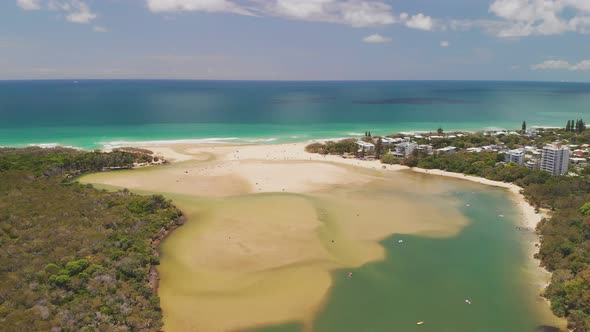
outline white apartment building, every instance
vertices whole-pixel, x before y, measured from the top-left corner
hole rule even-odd
[[[505,162],[508,163],[512,162],[517,164],[522,165],[525,163],[525,150],[523,149],[515,149],[507,152],[505,156]]]
[[[411,155],[418,146],[418,144],[413,142],[403,142],[401,143],[396,145],[395,149],[393,152],[394,155],[401,158],[405,158]]]
[[[568,172],[570,151],[568,147],[564,145],[556,144],[548,144],[543,147],[540,169],[543,171],[548,172],[554,175],[563,175]]]

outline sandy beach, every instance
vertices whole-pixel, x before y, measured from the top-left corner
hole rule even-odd
[[[170,161],[170,165],[134,170],[92,174],[81,178],[83,182],[168,195],[187,215],[189,220],[180,231],[174,232],[162,244],[162,265],[158,267],[161,279],[159,291],[166,331],[196,330],[221,331],[298,321],[309,331],[316,312],[321,306],[331,286],[331,272],[336,269],[353,268],[384,258],[384,249],[378,242],[394,234],[417,234],[432,237],[449,237],[457,234],[468,222],[458,209],[458,201],[440,196],[449,190],[448,183],[420,175],[425,174],[456,178],[507,189],[511,192],[520,212],[519,226],[534,229],[541,218],[525,200],[517,186],[470,176],[436,170],[412,169],[398,165],[384,165],[377,161],[366,161],[307,153],[303,150],[307,142],[275,145],[245,145],[191,144],[144,146]],[[428,195],[436,196],[439,204],[429,204]],[[395,176],[401,171],[415,176]],[[543,273],[540,284],[544,285],[547,275]],[[246,314],[241,311],[244,307],[253,308]],[[536,250],[535,243],[531,243],[531,253]],[[175,257],[166,259],[168,253],[173,253]]]
[[[184,145],[177,145],[173,148],[162,146],[152,146],[147,148],[166,158],[175,162],[191,160],[204,153],[225,153],[225,160],[232,161],[248,160],[267,161],[311,161],[328,162],[342,165],[360,167],[373,170],[384,170],[391,171],[410,170],[420,173],[447,177],[470,181],[475,183],[508,189],[514,196],[515,201],[521,212],[521,226],[534,230],[544,215],[536,212],[534,208],[525,199],[521,192],[522,188],[514,184],[486,179],[480,177],[438,170],[432,170],[417,168],[411,168],[400,165],[386,165],[377,160],[370,161],[346,158],[334,155],[319,155],[305,152],[305,147],[309,142],[274,145],[221,146],[202,145],[198,146]],[[293,177],[293,183],[299,177],[304,176],[312,171],[321,173],[320,177],[326,181],[336,183],[335,178],[346,175],[345,173],[339,174],[330,174],[330,168],[326,167],[325,172],[315,166],[305,167],[301,163],[293,173],[290,169],[278,170],[273,170],[275,177],[268,173],[267,178],[274,180],[284,172],[289,172]],[[237,163],[230,164],[225,167],[216,171],[212,169],[208,174],[215,175],[238,172],[248,178],[253,179],[261,178],[259,171],[242,165],[238,170]],[[259,182],[259,189],[263,192],[278,191],[274,181]],[[300,190],[307,188],[296,188]]]

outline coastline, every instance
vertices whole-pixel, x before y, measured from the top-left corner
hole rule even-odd
[[[172,190],[179,194],[204,192],[217,198],[221,198],[250,193],[303,193],[314,192],[333,185],[362,182],[384,171],[406,171],[465,180],[476,183],[506,189],[510,191],[519,213],[516,227],[521,224],[528,229],[534,229],[541,218],[527,202],[520,192],[521,188],[513,184],[488,180],[484,178],[439,170],[429,170],[398,165],[385,165],[378,161],[367,161],[332,155],[311,154],[305,151],[306,143],[244,145],[208,144],[189,144],[154,146],[144,147],[172,162],[156,177],[151,176],[150,169],[156,170],[157,168],[145,167],[136,174],[144,174],[146,181],[152,182],[153,188],[143,188],[147,190],[170,192]],[[539,261],[533,258],[539,238],[535,234],[535,240],[527,250],[528,261],[535,264],[535,273],[530,276],[541,291],[546,285],[548,272],[540,268]],[[129,172],[104,173],[103,181],[114,176],[119,182],[110,184],[128,186],[132,191],[140,178],[129,180]],[[226,178],[231,176],[235,177],[232,183],[210,182],[203,185],[199,182],[212,178]],[[378,251],[372,252],[371,257],[379,257],[383,254]],[[242,277],[244,285],[255,280]],[[159,242],[154,246],[158,253],[162,246]],[[159,182],[164,177],[171,181],[167,184]],[[158,277],[154,277],[154,286],[157,287]],[[326,288],[326,280],[323,285],[317,290]],[[260,269],[265,270],[272,265],[266,265]],[[367,170],[359,172],[358,167]],[[317,227],[312,224],[305,227]],[[234,182],[241,177],[241,182]],[[314,311],[308,307],[308,312]],[[190,227],[197,226],[191,223]],[[232,215],[227,217],[236,218]]]

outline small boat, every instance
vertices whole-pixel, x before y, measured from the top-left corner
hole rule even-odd
[[[469,204],[464,205],[467,207],[468,207],[472,206]]]
[[[399,240],[398,243],[403,243],[404,241],[403,240]]]
[[[420,321],[415,324],[419,325],[423,325],[425,323],[422,321]]]
[[[466,303],[471,305],[472,304],[470,300],[466,299],[465,301]]]
[[[499,215],[500,218],[504,218],[504,215],[502,214]]]

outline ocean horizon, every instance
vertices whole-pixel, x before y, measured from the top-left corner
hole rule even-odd
[[[276,143],[362,136],[366,130],[377,136],[400,132],[429,132],[441,127],[447,131],[458,130],[472,131],[520,128],[522,121],[526,121],[529,127],[562,127],[568,120],[588,117],[590,110],[590,83],[507,81],[228,81],[186,80],[68,80],[0,81],[0,146],[67,146],[86,149],[105,148],[121,146],[178,143],[229,143],[244,144]]]

